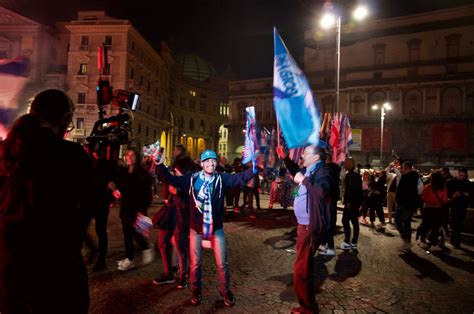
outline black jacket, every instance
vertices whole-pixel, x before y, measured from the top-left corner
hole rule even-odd
[[[360,207],[362,203],[363,194],[362,193],[362,180],[360,174],[356,173],[352,167],[347,173],[345,177],[345,182],[344,197],[343,204],[351,204],[351,207],[356,208]]]
[[[416,171],[410,171],[407,173],[402,175],[398,185],[396,193],[395,198],[397,205],[401,206],[406,207],[413,210],[417,208],[420,199],[418,193],[418,181],[419,177]]]

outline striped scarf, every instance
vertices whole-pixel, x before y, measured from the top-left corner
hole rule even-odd
[[[212,186],[215,176],[212,176],[212,178],[206,180],[203,171],[199,175],[199,179],[204,181],[201,187],[197,196],[197,200],[196,205],[201,213],[203,214],[203,240],[209,240],[213,232],[212,206]]]

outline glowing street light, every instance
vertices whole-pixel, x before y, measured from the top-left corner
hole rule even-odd
[[[391,104],[387,102],[384,103],[384,104],[379,107],[379,105],[375,104],[370,108],[373,110],[379,110],[380,108],[381,118],[381,131],[380,158],[380,164],[382,167],[383,163],[382,161],[383,153],[383,137],[384,123],[384,119],[386,112],[384,111],[390,111],[392,108]]]
[[[340,76],[340,52],[341,30],[341,14],[337,12],[337,15],[333,14],[334,10],[333,6],[331,2],[327,0],[323,7],[326,12],[322,17],[320,21],[320,25],[323,29],[327,29],[332,28],[335,24],[336,28],[336,91],[336,112],[339,112],[340,94],[339,96]],[[353,18],[358,21],[360,21],[364,19],[368,16],[369,12],[366,6],[359,5],[353,12]]]

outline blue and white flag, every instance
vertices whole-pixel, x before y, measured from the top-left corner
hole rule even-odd
[[[312,144],[317,146],[319,142],[319,133],[321,122],[321,118],[318,110],[315,104],[310,87],[304,74],[293,59],[275,28],[274,29],[274,77],[273,81],[274,91],[274,106],[278,121],[288,148],[293,148],[305,146]]]
[[[242,163],[245,164],[253,160],[254,168],[255,166],[256,156],[259,145],[257,135],[258,129],[255,116],[255,107],[246,107],[247,119],[246,123],[245,140],[244,149],[242,153]]]

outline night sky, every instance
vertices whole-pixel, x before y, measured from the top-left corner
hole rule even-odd
[[[157,48],[161,40],[168,41],[175,53],[195,53],[209,60],[215,64],[218,71],[224,70],[229,64],[240,79],[272,76],[273,48],[272,27],[276,26],[294,57],[301,63],[304,46],[303,38],[304,30],[312,27],[324,1],[320,0],[157,0],[94,0],[0,0],[0,4],[14,11],[46,24],[51,24],[59,20],[67,21],[77,18],[77,10],[105,10],[112,17],[131,20],[137,29]],[[474,0],[369,0],[373,18],[386,17],[422,12],[466,4],[474,3]],[[356,1],[336,1],[348,7]]]

